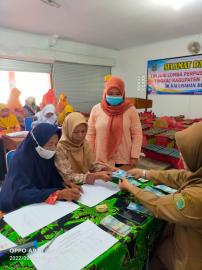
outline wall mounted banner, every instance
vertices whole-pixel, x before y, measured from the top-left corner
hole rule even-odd
[[[169,94],[174,95],[172,94],[195,95],[202,95],[202,55],[193,55],[191,56],[187,56],[183,57],[162,59],[156,60],[152,60],[148,61],[147,68],[147,94]]]

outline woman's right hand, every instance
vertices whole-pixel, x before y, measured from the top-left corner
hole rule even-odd
[[[66,185],[70,188],[74,188],[79,190],[79,192],[84,193],[83,190],[82,186],[79,185],[74,183],[75,182],[69,181],[65,183],[67,184]]]
[[[111,180],[112,177],[112,173],[109,171],[99,171],[101,172],[96,172],[95,175],[96,175],[96,179],[100,179],[106,182]]]
[[[58,194],[58,200],[64,200],[68,201],[77,200],[80,198],[81,194],[78,188],[67,188],[60,190]]]
[[[132,169],[128,171],[127,170],[128,175],[131,175],[135,177],[136,179],[141,178],[146,176],[142,174],[144,174],[144,170],[136,168],[135,168],[133,169]]]
[[[0,219],[3,218],[4,214],[1,210],[0,213]]]
[[[121,190],[125,190],[131,192],[132,188],[133,190],[133,185],[125,178],[121,178],[119,181],[119,186]]]

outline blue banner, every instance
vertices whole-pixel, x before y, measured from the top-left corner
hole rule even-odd
[[[189,95],[202,95],[202,55],[196,55],[190,56],[182,57],[148,61],[147,68],[148,75],[147,78],[147,94],[167,94],[174,95],[172,94]]]

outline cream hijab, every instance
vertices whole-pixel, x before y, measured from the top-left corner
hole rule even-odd
[[[80,113],[76,112],[71,112],[65,119],[62,126],[62,135],[57,147],[57,151],[58,157],[60,152],[60,151],[65,152],[67,157],[70,161],[72,170],[76,173],[87,173],[91,164],[95,161],[95,157],[88,143],[84,138],[84,141],[80,144],[75,144],[72,140],[72,135],[74,130],[78,125],[83,124],[87,125],[85,117]]]
[[[197,186],[202,188],[202,122],[199,122],[184,130],[176,133],[175,136],[178,147],[188,168],[192,173],[191,175],[187,177],[187,179],[184,184],[181,188],[181,190],[187,186]]]

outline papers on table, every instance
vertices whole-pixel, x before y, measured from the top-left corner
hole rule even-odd
[[[29,132],[27,131],[21,131],[17,132],[14,132],[6,134],[7,136],[12,137],[26,137]]]
[[[116,243],[118,240],[106,232],[101,229],[93,223],[88,220],[68,231],[57,238],[54,241],[44,254],[43,249],[48,244],[41,246],[43,247],[38,248],[37,252],[30,255],[28,255],[31,260],[35,266],[38,270],[42,270],[46,269],[51,270],[57,270],[66,269],[77,270],[81,269],[87,265],[97,257],[103,253]]]
[[[21,237],[25,237],[33,232],[38,230],[45,226],[70,213],[79,208],[80,207],[76,204],[71,202],[56,202],[56,204],[54,205],[50,205],[45,203],[35,204],[30,205],[23,207],[4,216],[4,221],[8,223]]]
[[[0,251],[3,250],[16,246],[16,244],[11,241],[4,236],[0,234]]]
[[[82,186],[84,192],[79,200],[79,202],[87,206],[92,207],[96,205],[109,197],[116,193],[120,190],[117,184],[110,182],[105,182],[101,180],[96,180],[94,185],[90,185],[86,184]]]

